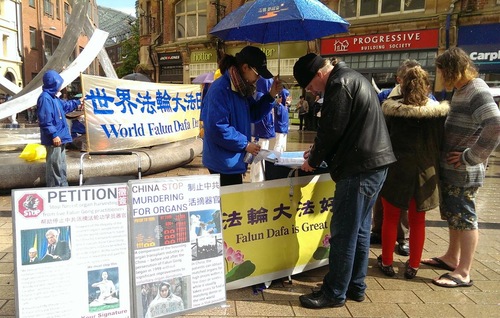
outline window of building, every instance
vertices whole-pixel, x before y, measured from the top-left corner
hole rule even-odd
[[[182,0],[175,5],[175,24],[176,40],[180,40],[206,36],[207,34],[207,0]]]
[[[341,60],[345,61],[350,67],[357,70],[366,69],[370,69],[377,68],[375,69],[390,68],[396,70],[399,66],[401,62],[407,59],[416,59],[425,69],[434,68],[434,64],[436,56],[436,51],[412,51],[410,52],[397,52],[385,53],[361,54],[341,56]]]
[[[29,0],[29,6],[34,8],[35,6],[35,0]]]
[[[29,28],[30,42],[30,47],[31,49],[35,49],[37,48],[36,33],[37,30],[35,28],[31,27]]]
[[[53,12],[54,10],[52,2],[49,0],[44,0],[43,5],[44,14],[48,16],[53,17]]]
[[[69,24],[70,16],[70,7],[68,3],[64,3],[64,8],[65,20],[65,24],[67,25]]]
[[[56,13],[56,17],[59,21],[61,17],[60,12],[61,8],[60,7],[60,0],[56,0],[56,9],[55,7]]]
[[[9,36],[7,35],[3,35],[2,41],[3,51],[3,56],[5,57],[9,56],[8,49]]]
[[[338,11],[342,17],[347,19],[350,18],[362,17],[377,16],[387,14],[398,14],[416,10],[421,12],[425,7],[425,0],[352,0],[342,0],[339,4],[339,9]]]
[[[44,32],[44,55],[45,61],[44,59],[44,64],[46,64],[48,60],[52,57],[53,53],[56,49],[59,44],[60,40],[59,38],[52,35],[48,33]]]

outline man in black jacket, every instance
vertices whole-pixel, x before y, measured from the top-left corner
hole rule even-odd
[[[298,60],[294,66],[294,76],[300,86],[314,94],[325,93],[319,127],[312,148],[304,153],[305,162],[300,169],[311,172],[324,161],[328,164],[330,175],[336,184],[334,193],[333,212],[330,229],[331,233],[329,261],[329,271],[324,278],[321,290],[299,297],[302,306],[310,308],[339,307],[344,306],[346,298],[357,301],[364,301],[366,287],[365,280],[368,264],[370,242],[371,210],[387,174],[387,166],[396,161],[383,115],[380,108],[377,95],[371,84],[359,73],[351,69],[343,62],[327,60],[313,53],[309,53]]]

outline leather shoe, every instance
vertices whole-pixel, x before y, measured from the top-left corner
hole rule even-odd
[[[301,305],[306,308],[317,309],[329,307],[341,307],[345,305],[345,300],[332,299],[328,297],[321,291],[316,291],[310,294],[302,295],[299,298]]]
[[[409,248],[409,244],[405,242],[406,243],[402,243],[398,244],[397,250],[397,254],[403,256],[409,256],[410,251]]]
[[[346,294],[346,298],[357,302],[361,302],[365,300],[365,295],[364,293],[360,295],[354,293],[349,290],[348,290]]]

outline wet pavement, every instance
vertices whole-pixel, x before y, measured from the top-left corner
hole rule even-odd
[[[388,278],[379,271],[376,264],[376,257],[381,254],[381,245],[372,245],[367,280],[368,287],[365,302],[347,301],[345,307],[314,310],[301,307],[297,298],[302,294],[309,292],[320,285],[328,267],[323,267],[292,276],[291,284],[287,279],[273,281],[270,288],[254,293],[251,287],[227,291],[227,305],[190,314],[185,316],[203,318],[216,317],[404,317],[500,317],[500,198],[498,191],[500,184],[500,151],[496,151],[490,159],[485,186],[480,189],[477,202],[479,214],[480,237],[471,275],[475,285],[467,288],[442,288],[432,284],[431,279],[447,272],[422,265],[414,280],[408,280],[403,277],[404,265],[408,257],[395,256],[396,277]],[[13,236],[10,195],[2,195],[0,199],[0,317],[15,317],[14,289]],[[438,256],[443,254],[448,244],[448,230],[445,222],[440,220],[438,211],[434,210],[427,213],[426,239],[423,258]],[[288,135],[287,151],[307,150],[316,133],[299,131],[294,125]],[[147,177],[161,177],[208,174],[208,172],[201,164],[201,155],[189,164],[183,167]],[[248,174],[244,181],[248,182]]]

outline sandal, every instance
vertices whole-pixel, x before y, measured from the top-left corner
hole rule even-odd
[[[409,265],[409,261],[408,260],[405,264],[405,270],[404,275],[406,279],[413,279],[416,275],[418,271],[418,268],[414,268]]]
[[[395,275],[395,273],[392,265],[384,266],[382,260],[382,255],[379,255],[377,259],[378,266],[384,275],[388,276],[389,277],[394,277]]]

